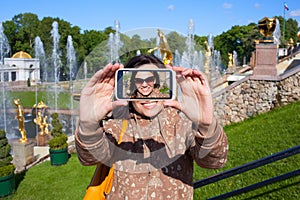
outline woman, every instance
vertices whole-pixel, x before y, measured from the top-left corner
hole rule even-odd
[[[120,64],[109,64],[104,68],[96,73],[81,92],[79,126],[76,132],[76,143],[79,159],[83,165],[93,165],[100,162],[110,166],[115,162],[115,170],[112,190],[106,199],[193,199],[193,160],[201,167],[210,168],[219,168],[224,166],[227,158],[228,144],[226,135],[213,116],[213,109],[212,98],[208,83],[203,73],[195,70],[178,67],[171,67],[176,73],[177,81],[182,91],[181,101],[142,100],[138,101],[112,101],[112,94],[114,90],[114,79],[116,70],[124,66]],[[164,67],[163,62],[151,55],[139,55],[129,61],[125,68],[156,69]],[[127,128],[120,145],[116,145],[120,135],[123,118],[129,121]],[[129,109],[121,118],[114,114],[124,110]]]

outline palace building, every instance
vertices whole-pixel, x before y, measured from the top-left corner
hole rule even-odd
[[[26,81],[29,79],[31,80],[29,81],[40,82],[40,63],[39,59],[35,58],[33,58],[27,53],[23,51],[21,51],[16,53],[10,58],[4,58],[4,65],[0,65],[0,71],[1,73],[0,80],[4,79],[5,82],[9,82]]]

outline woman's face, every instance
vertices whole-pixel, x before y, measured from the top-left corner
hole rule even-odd
[[[156,115],[160,112],[163,107],[163,105],[162,101],[148,100],[145,101],[142,100],[138,101],[133,101],[132,103],[135,110],[139,113],[147,117],[151,117]],[[138,72],[135,77],[135,82],[138,92],[145,96],[151,95],[152,90],[153,92],[155,80],[154,75],[150,72]],[[151,64],[144,64],[146,65],[142,65],[137,69],[158,69],[157,65]]]
[[[134,79],[134,82],[138,92],[143,96],[147,96],[152,92],[154,88],[155,79],[154,74],[148,71],[144,71],[142,72],[137,72],[137,73]]]

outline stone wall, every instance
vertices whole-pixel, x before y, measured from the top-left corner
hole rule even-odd
[[[239,122],[256,115],[267,112],[276,107],[286,105],[300,100],[300,66],[295,69],[282,75],[271,78],[249,76],[228,86],[228,87],[214,95],[215,114],[222,125],[227,125],[233,122]]]

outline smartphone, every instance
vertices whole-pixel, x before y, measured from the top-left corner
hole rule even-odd
[[[121,100],[135,101],[138,100],[174,100],[176,95],[176,85],[175,72],[170,69],[143,69],[133,68],[131,69],[120,69],[116,72],[115,79],[115,95],[116,99]]]

